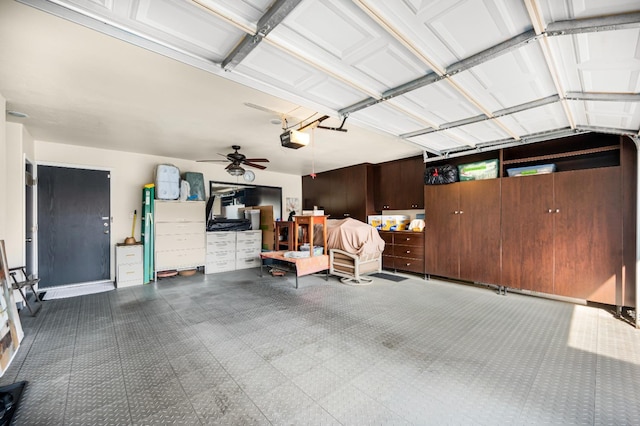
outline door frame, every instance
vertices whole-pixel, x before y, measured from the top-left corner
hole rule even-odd
[[[24,181],[23,184],[24,188],[23,197],[24,218],[25,222],[23,240],[24,261],[27,273],[30,267],[33,275],[38,277],[37,229],[38,231],[37,222],[37,164],[25,154],[23,157],[24,173],[23,177]],[[31,166],[31,175],[34,182],[31,188],[30,200],[31,210],[28,209],[27,190],[26,172],[29,165]],[[28,246],[26,242],[27,235],[26,230],[26,226],[29,222],[29,218],[32,226],[31,234],[32,232],[31,253],[29,253]]]
[[[112,186],[113,182],[113,169],[110,167],[104,167],[80,164],[74,164],[57,162],[40,161],[33,163],[36,170],[38,166],[43,166],[60,167],[85,170],[105,171],[109,173],[110,177],[109,182],[109,213],[110,229],[113,230],[113,190]],[[113,248],[114,244],[113,237],[113,232],[109,232],[110,267],[109,280],[113,282],[114,280],[114,259]],[[37,202],[37,171],[36,173],[36,191],[34,191],[34,195],[36,198],[36,203],[34,204],[35,224],[36,232],[38,229],[39,224],[37,214],[38,209]],[[38,247],[39,241],[36,241],[36,245],[34,245],[36,265],[36,269],[39,260],[37,255],[39,246]],[[63,288],[68,286],[59,286],[55,288]],[[77,286],[77,283],[69,285],[70,286]]]

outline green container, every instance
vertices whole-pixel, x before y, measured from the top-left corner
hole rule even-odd
[[[488,160],[460,165],[458,167],[459,180],[462,181],[493,179],[498,177],[499,165],[499,159],[494,159],[492,160]]]
[[[143,280],[144,284],[149,283],[154,277],[154,233],[153,220],[154,210],[155,186],[144,186],[142,193],[142,205],[141,228],[141,238],[143,245]]]

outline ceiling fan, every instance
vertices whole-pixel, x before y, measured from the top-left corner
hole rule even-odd
[[[217,153],[227,159],[223,160],[198,160],[198,162],[228,162],[232,163],[225,168],[230,175],[235,176],[241,176],[247,173],[251,176],[253,176],[253,172],[247,171],[241,166],[243,165],[256,168],[261,170],[266,169],[266,166],[254,163],[265,162],[269,162],[269,160],[265,158],[246,158],[245,155],[238,152],[242,147],[234,144],[231,148],[235,151],[226,155]]]

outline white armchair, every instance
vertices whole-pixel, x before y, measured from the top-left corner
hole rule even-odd
[[[329,249],[330,261],[330,274],[341,277],[340,280],[342,283],[354,285],[363,285],[370,284],[374,279],[365,276],[365,274],[381,272],[382,268],[382,252],[373,255],[365,256],[360,256],[337,249]]]

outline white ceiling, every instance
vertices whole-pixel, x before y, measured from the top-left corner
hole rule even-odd
[[[36,8],[9,1],[0,1],[0,94],[7,98],[7,109],[29,113],[29,119],[7,118],[25,124],[35,139],[190,159],[217,158],[237,143],[248,157],[269,157],[268,170],[299,175],[365,162],[374,163],[428,152],[430,156],[456,155],[587,131],[637,135],[640,129],[640,3],[636,0],[386,0],[56,0],[19,0]],[[280,147],[281,125],[269,123],[284,116],[289,126],[310,122],[326,113],[330,117],[322,126],[339,127],[345,116],[346,133],[315,128],[313,146],[296,150]]]

